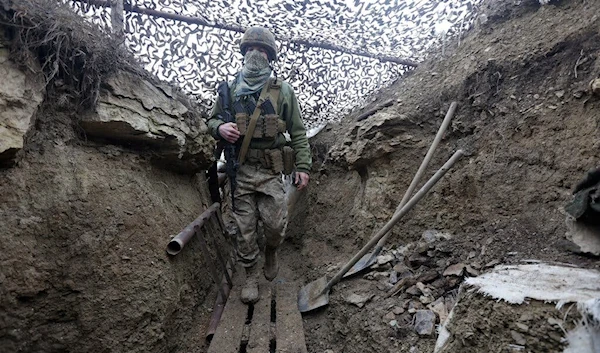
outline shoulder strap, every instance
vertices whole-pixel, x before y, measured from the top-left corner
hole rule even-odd
[[[277,112],[278,106],[278,100],[282,85],[282,80],[277,78],[278,79],[272,79],[271,82],[268,94],[273,105],[275,112]]]
[[[257,123],[258,118],[261,112],[260,108],[262,104],[266,99],[269,93],[269,89],[271,85],[268,82],[264,85],[254,111],[250,118],[246,133],[243,140],[239,155],[239,165],[242,165],[245,161],[249,146],[251,140]]]

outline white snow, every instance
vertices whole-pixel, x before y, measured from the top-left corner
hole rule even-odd
[[[501,299],[514,304],[521,304],[528,298],[549,302],[557,302],[557,308],[568,302],[581,302],[600,297],[600,272],[592,270],[570,267],[539,264],[530,264],[526,265],[497,265],[493,270],[478,277],[468,278],[466,284],[477,287],[479,291],[497,299]]]
[[[556,302],[558,308],[567,303],[573,302],[577,303],[577,307],[582,316],[582,320],[577,324],[576,328],[566,334],[568,345],[563,353],[600,353],[600,272],[581,268],[536,263],[523,265],[498,265],[492,271],[473,278],[468,278],[464,283],[477,288],[479,292],[498,300],[504,300],[509,303],[516,304],[523,304],[527,298],[547,302]],[[454,317],[454,309],[448,318],[439,328],[439,335],[434,352],[442,353],[452,333],[447,330],[447,326]],[[461,296],[459,291],[459,301]]]
[[[587,302],[578,303],[578,309],[581,313],[583,318],[573,330],[567,333],[568,346],[564,351],[564,353],[596,353],[600,352],[600,298],[585,301]]]

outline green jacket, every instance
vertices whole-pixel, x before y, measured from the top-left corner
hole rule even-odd
[[[287,82],[282,82],[281,88],[277,104],[277,113],[282,120],[286,123],[287,132],[290,134],[291,140],[290,146],[294,149],[296,160],[296,169],[302,172],[309,173],[312,165],[312,158],[307,137],[305,128],[302,121],[298,102],[292,87]],[[252,139],[249,148],[254,149],[272,149],[281,148],[287,144],[285,137],[282,132],[274,139]],[[222,109],[219,99],[217,99],[207,124],[213,137],[218,140],[222,139],[218,132],[218,127],[224,123],[219,117]],[[230,93],[230,97],[235,98],[235,83],[229,83]],[[230,102],[231,107],[234,102]],[[236,112],[231,112],[233,116]]]

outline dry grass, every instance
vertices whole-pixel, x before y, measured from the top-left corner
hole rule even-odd
[[[10,43],[12,59],[29,70],[42,72],[46,81],[47,88],[50,92],[55,86],[68,88],[71,94],[76,100],[78,106],[84,108],[94,106],[97,99],[101,80],[120,69],[138,73],[143,76],[148,75],[126,50],[121,47],[119,42],[110,36],[108,32],[93,24],[87,22],[65,5],[53,0],[0,0],[0,25],[6,29],[6,37]]]

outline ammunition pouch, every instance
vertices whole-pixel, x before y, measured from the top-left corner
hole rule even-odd
[[[283,173],[286,175],[290,175],[293,171],[295,167],[295,152],[292,147],[288,146],[284,146],[282,150],[283,160]]]
[[[278,115],[274,114],[268,114],[266,115],[262,115],[258,117],[256,126],[252,138],[275,138],[278,134],[286,131],[286,125],[284,121],[280,119]],[[236,113],[235,116],[237,127],[241,135],[246,135],[248,128],[250,117],[247,113]]]
[[[249,164],[260,164],[263,168],[271,170],[274,174],[278,174],[284,172],[284,160],[282,151],[279,149],[249,149],[246,158],[246,162]]]

